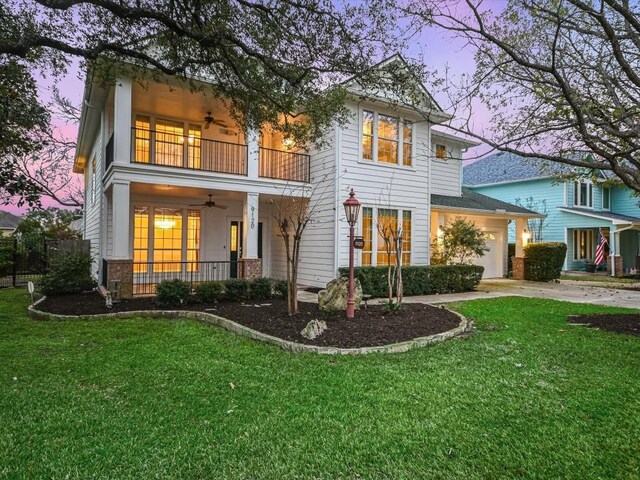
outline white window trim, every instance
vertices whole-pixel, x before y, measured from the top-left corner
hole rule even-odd
[[[611,188],[607,187],[601,187],[601,202],[602,210],[605,211],[611,211]],[[605,195],[607,196],[608,200],[608,207],[605,207],[604,204]]]
[[[403,117],[393,112],[389,113],[371,108],[360,106],[358,112],[358,163],[408,171],[415,171],[416,151],[416,143],[417,121]],[[395,164],[378,161],[378,130],[377,126],[379,113],[380,114],[397,118],[399,123],[398,128],[398,163]],[[368,160],[363,158],[363,111],[373,112],[372,160]],[[411,165],[406,166],[402,164],[404,145],[403,136],[404,122],[411,122],[413,127],[412,131],[411,154]]]
[[[372,236],[371,265],[366,266],[377,266],[378,240],[377,220],[378,216],[378,210],[381,209],[397,210],[397,221],[401,223],[403,220],[403,212],[407,211],[411,212],[411,251],[407,252],[403,250],[403,255],[408,252],[410,257],[409,261],[409,265],[402,265],[407,266],[413,265],[414,257],[415,209],[392,206],[384,206],[363,204],[361,208],[370,208],[372,211]],[[363,235],[363,222],[359,220],[358,225],[357,233],[361,238]],[[362,266],[362,256],[363,250],[358,250],[357,259],[357,266]]]
[[[574,193],[573,198],[574,202],[574,207],[581,208],[593,209],[594,192],[593,183],[588,180],[583,180],[574,182]],[[582,183],[583,184],[587,185],[587,201],[585,206],[581,204],[582,199],[581,188]]]

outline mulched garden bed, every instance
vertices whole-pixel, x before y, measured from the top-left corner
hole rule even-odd
[[[258,331],[287,340],[312,345],[352,348],[385,345],[444,332],[457,327],[460,323],[460,317],[445,309],[422,304],[404,304],[398,313],[389,313],[381,305],[371,305],[356,312],[355,319],[349,320],[342,315],[328,315],[320,311],[317,304],[299,302],[299,315],[287,316],[286,302],[278,298],[265,301],[237,303],[238,302],[223,302],[211,305],[192,304],[183,309],[197,311],[205,311],[231,320]],[[83,315],[140,310],[159,309],[152,297],[139,298],[124,300],[117,304],[110,310],[105,307],[104,299],[96,292],[48,298],[37,306],[38,310],[65,315]],[[328,328],[322,335],[313,340],[308,340],[300,335],[301,330],[313,319],[325,320]]]
[[[592,314],[590,315],[570,316],[568,319],[569,323],[576,324],[582,324],[590,328],[599,329],[617,333],[624,333],[636,336],[640,336],[640,314]]]

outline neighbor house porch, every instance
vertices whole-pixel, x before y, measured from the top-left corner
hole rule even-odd
[[[282,194],[266,194],[203,189],[153,184],[133,183],[124,186],[116,184],[107,191],[107,200],[104,251],[100,274],[101,284],[110,289],[121,288],[123,297],[154,294],[157,284],[164,280],[181,279],[193,285],[207,281],[222,281],[232,278],[253,278],[261,276],[279,278],[286,277],[286,267],[281,238],[277,237],[272,220],[272,203],[279,201]]]

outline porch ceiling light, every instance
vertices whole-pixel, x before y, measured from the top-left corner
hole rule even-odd
[[[153,223],[155,223],[155,227],[161,229],[170,229],[174,227],[175,225],[175,220],[158,219]]]
[[[361,203],[355,198],[355,194],[352,188],[348,196],[349,197],[343,204],[345,211],[346,219],[351,228],[357,223]]]
[[[295,147],[295,142],[293,139],[289,138],[284,138],[283,141],[283,145],[286,150],[289,150]]]

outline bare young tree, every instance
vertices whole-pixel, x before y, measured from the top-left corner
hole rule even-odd
[[[531,241],[534,243],[542,242],[544,229],[550,224],[549,217],[550,211],[546,199],[537,200],[532,196],[523,199],[517,197],[514,202],[515,205],[534,211],[542,215],[542,218],[532,218],[528,219],[528,229],[531,234]]]
[[[405,5],[402,10],[418,29],[434,27],[459,39],[475,52],[476,72],[454,83],[450,78],[441,78],[442,91],[452,103],[448,111],[456,117],[447,124],[455,131],[469,135],[499,150],[585,168],[613,171],[629,189],[640,191],[640,3],[626,0],[509,0],[506,5],[474,0],[418,0]],[[491,113],[490,127],[480,130],[474,123],[474,104],[479,100]],[[576,151],[593,152],[593,158],[577,155]]]
[[[402,263],[403,241],[403,230],[402,221],[398,221],[397,216],[394,216],[391,210],[378,208],[378,219],[376,224],[377,232],[384,243],[387,262],[387,279],[388,301],[390,305],[393,302],[394,292],[396,305],[401,305],[403,298]]]

